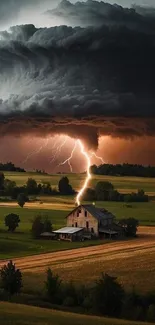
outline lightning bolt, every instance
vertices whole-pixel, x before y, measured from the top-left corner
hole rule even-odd
[[[79,145],[81,153],[85,158],[87,163],[87,172],[86,170],[87,175],[84,183],[76,198],[76,202],[79,207],[80,203],[80,202],[84,192],[87,187],[90,180],[92,176],[91,175],[90,171],[91,163],[91,159],[88,154],[85,150],[83,143],[82,144],[81,140],[77,140],[77,142]]]
[[[78,141],[79,140],[75,141],[75,143],[72,151],[70,157],[65,160],[66,161],[61,162],[58,166],[61,166],[66,164],[67,162],[70,168],[71,173],[73,170],[72,166],[70,162],[73,157],[73,155],[77,147]]]
[[[61,143],[62,144],[58,146],[54,155],[53,156],[52,160],[50,161],[50,165],[51,164],[55,161],[57,157],[60,153],[62,149],[65,145],[67,141],[67,137],[65,137],[65,140]],[[53,146],[53,150],[55,148],[56,144]]]
[[[49,144],[49,139],[46,139],[44,143],[37,149],[28,154],[28,155],[24,161],[22,162],[25,163],[34,155],[39,154],[46,146],[47,148],[48,142]]]
[[[103,165],[105,162],[102,157],[98,156],[97,156],[95,152],[91,152],[91,157],[93,157],[93,156],[102,162]]]

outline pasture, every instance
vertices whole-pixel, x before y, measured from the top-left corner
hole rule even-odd
[[[79,315],[71,313],[45,309],[36,307],[6,303],[0,302],[0,324],[7,325],[64,325],[73,325],[71,324],[78,325],[134,325],[138,325],[142,324],[144,325],[148,325],[148,323],[144,323],[128,321],[111,319],[97,317],[91,316]]]
[[[30,232],[33,218],[37,215],[47,216],[52,222],[54,229],[56,229],[65,226],[66,221],[65,217],[75,206],[75,198],[72,196],[43,196],[41,197],[37,197],[35,201],[26,204],[23,209],[18,206],[16,202],[0,202],[0,243],[1,247],[0,254],[0,258],[10,258],[29,255],[81,247],[86,246],[99,244],[102,242],[98,241],[81,243],[71,243],[51,241],[41,240],[33,240]],[[128,208],[121,202],[97,202],[97,206],[106,208],[116,216],[117,220],[126,217],[133,217],[139,220],[140,225],[155,225],[155,203],[153,200],[148,203],[133,203],[132,208]],[[155,195],[155,179],[131,177],[117,177],[97,176],[93,176],[89,186],[91,186],[101,180],[107,180],[113,183],[117,189],[123,192],[130,192],[142,188],[148,193],[153,196]],[[35,179],[39,183],[50,182],[53,187],[58,185],[59,180],[63,175],[45,175],[33,173],[16,173],[6,172],[4,177],[15,181],[19,185],[25,184],[28,178],[31,177]],[[6,227],[5,229],[4,220],[5,216],[10,213],[15,213],[19,215],[21,221],[19,227],[14,234],[8,233]],[[84,180],[85,174],[69,174],[68,177],[73,188],[78,189]]]
[[[24,208],[20,208],[16,203],[0,203],[0,243],[1,247],[0,254],[0,258],[13,258],[13,257],[30,255],[69,249],[92,245],[97,245],[103,243],[103,241],[99,241],[73,242],[75,243],[44,240],[34,240],[31,235],[32,220],[37,215],[47,216],[52,222],[54,229],[56,229],[65,226],[66,221],[65,217],[74,207],[73,201],[69,203],[67,199],[55,197],[47,199],[51,199],[50,203],[45,202],[41,205],[37,202],[27,204]],[[134,203],[131,208],[124,207],[123,203],[115,202],[98,202],[98,206],[105,207],[115,215],[118,220],[124,217],[134,217],[138,219],[141,225],[155,225],[155,202],[143,203]],[[18,228],[16,229],[15,233],[8,233],[4,223],[5,214],[6,215],[10,213],[14,213],[19,215],[21,221]]]
[[[150,195],[155,195],[155,178],[132,177],[107,176],[101,175],[93,175],[89,185],[90,187],[95,186],[96,183],[100,181],[108,181],[112,183],[116,189],[123,193],[135,191],[142,188],[143,189]],[[58,174],[47,175],[32,173],[21,173],[9,172],[5,172],[5,177],[17,183],[17,185],[24,185],[29,177],[36,179],[35,180],[39,183],[51,182],[52,187],[57,187],[58,183],[60,179],[64,175]],[[76,174],[72,173],[74,174],[68,174],[64,176],[68,177],[72,186],[75,190],[79,190],[79,189],[83,183],[85,178],[85,174],[84,173],[80,174]]]

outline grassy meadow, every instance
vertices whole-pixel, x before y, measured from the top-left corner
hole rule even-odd
[[[78,325],[134,325],[139,325],[141,324],[148,325],[148,323],[144,323],[128,321],[111,319],[96,317],[92,316],[78,315],[76,314],[57,311],[44,309],[42,308],[28,306],[15,304],[5,303],[0,302],[0,324],[7,325],[67,325],[73,325],[71,324]]]
[[[98,181],[103,181],[103,180],[111,182],[115,187],[118,190],[123,193],[135,191],[138,189],[144,189],[147,193],[151,195],[155,195],[155,178],[132,177],[130,177],[110,176],[98,175],[93,175],[92,179],[90,182],[90,187],[95,185]],[[39,174],[33,173],[21,173],[9,172],[5,172],[5,177],[17,183],[17,185],[21,185],[25,184],[29,176],[30,177],[35,178],[35,180],[39,183],[50,182],[52,186],[53,187],[57,187],[58,183],[60,179],[63,175],[58,174],[46,175]],[[70,174],[64,175],[68,177],[72,186],[75,190],[78,190],[83,183],[85,176],[85,174],[76,174],[72,173],[74,174]]]
[[[26,204],[23,209],[18,206],[16,202],[0,202],[0,243],[1,247],[0,254],[1,259],[28,255],[73,248],[99,244],[102,242],[98,241],[81,243],[74,243],[60,242],[41,240],[33,240],[30,231],[33,218],[38,214],[49,217],[52,222],[54,229],[57,229],[64,226],[66,222],[65,217],[75,206],[75,198],[71,196],[67,197],[67,196],[44,196],[40,197],[37,197],[34,202]],[[144,189],[153,199],[149,203],[133,203],[132,208],[128,208],[121,202],[97,202],[97,206],[104,207],[113,213],[116,217],[118,219],[125,217],[133,217],[138,219],[141,225],[155,225],[155,203],[153,200],[154,195],[155,197],[155,179],[151,178],[123,177],[93,176],[89,186],[94,186],[99,180],[109,180],[115,187],[115,188],[122,192],[130,192],[135,191],[140,188]],[[38,183],[50,182],[53,187],[57,187],[59,180],[63,175],[45,175],[33,173],[20,173],[6,172],[5,177],[16,182],[18,186],[25,184],[28,178],[31,177],[35,179]],[[19,227],[14,234],[8,234],[4,225],[4,216],[10,213],[15,213],[19,215],[21,221]],[[84,180],[85,176],[84,174],[69,174],[68,177],[74,189],[79,190],[80,187]]]

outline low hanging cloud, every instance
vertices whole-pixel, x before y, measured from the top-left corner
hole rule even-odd
[[[37,28],[33,25],[24,25],[12,27],[9,31],[0,32],[0,77],[1,81],[0,94],[0,135],[19,135],[34,134],[40,136],[56,134],[67,134],[72,137],[84,139],[90,148],[97,148],[99,135],[110,135],[114,137],[127,138],[138,136],[155,136],[155,68],[154,59],[155,55],[154,30],[149,27],[155,25],[155,19],[147,17],[143,26],[139,22],[139,15],[138,13],[137,27],[131,28],[124,26],[124,18],[122,24],[111,26],[104,25],[87,27],[83,28],[62,26],[47,28]]]

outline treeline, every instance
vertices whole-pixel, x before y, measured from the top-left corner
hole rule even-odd
[[[85,191],[83,199],[86,201],[110,201],[127,202],[125,203],[132,202],[148,202],[149,200],[148,194],[147,196],[142,188],[136,191],[138,192],[134,192],[126,194],[121,193],[114,188],[113,184],[107,181],[99,181],[94,188],[87,188]]]
[[[56,187],[52,187],[50,183],[51,182],[45,182],[42,184],[37,184],[36,180],[32,178],[28,179],[25,185],[21,186],[17,186],[16,182],[12,181],[13,180],[6,179],[4,173],[0,172],[0,196],[9,196],[13,199],[17,199],[17,198],[20,194],[24,194],[26,199],[25,198],[25,202],[28,200],[27,196],[38,195],[70,195],[75,194],[75,192],[69,182],[69,179],[66,177],[62,177],[58,183],[58,190]]]
[[[91,173],[94,174],[101,175],[120,176],[128,176],[147,177],[155,177],[155,167],[153,166],[144,166],[135,164],[118,164],[114,165],[110,164],[102,164],[104,165],[97,166],[95,165],[91,166]]]
[[[11,162],[6,162],[8,163],[0,163],[0,171],[5,171],[20,172],[26,172],[23,168],[17,167]]]
[[[98,280],[90,285],[76,285],[71,282],[63,282],[60,277],[52,272],[50,267],[46,272],[46,279],[44,287],[41,294],[31,295],[25,295],[20,291],[23,287],[23,278],[20,269],[17,269],[14,263],[11,260],[9,263],[3,266],[0,270],[0,299],[27,304],[36,305],[42,307],[50,308],[54,307],[60,309],[97,315],[111,317],[141,321],[155,322],[155,293],[153,291],[144,295],[138,293],[133,289],[127,292],[121,283],[117,279],[117,278],[106,273],[102,273]]]

